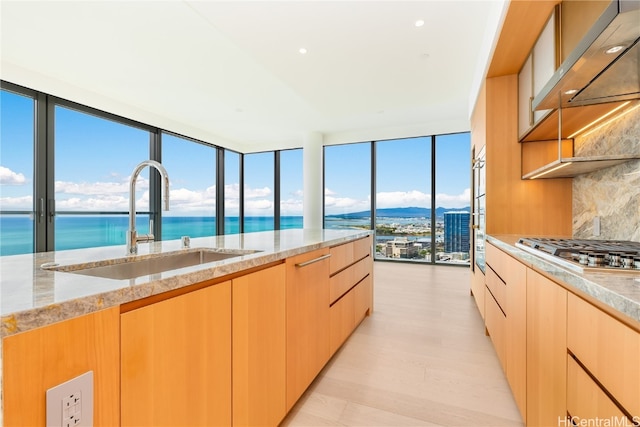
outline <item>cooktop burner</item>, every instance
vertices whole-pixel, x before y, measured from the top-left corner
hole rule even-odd
[[[555,238],[523,237],[515,245],[529,252],[559,263],[564,266],[582,272],[595,270],[604,271],[619,270],[640,272],[640,242],[611,240],[571,239]]]

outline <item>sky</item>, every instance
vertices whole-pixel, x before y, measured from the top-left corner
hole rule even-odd
[[[55,177],[56,211],[128,211],[129,177],[137,164],[149,158],[149,134],[145,131],[58,106],[55,110],[56,123],[54,173]],[[32,207],[33,177],[33,101],[25,97],[2,91],[0,98],[0,209],[31,211]],[[162,215],[185,216],[215,215],[215,151],[212,147],[169,135],[163,135],[162,162],[170,177],[170,211]],[[404,207],[430,207],[430,137],[379,142],[377,146],[377,208]],[[369,210],[371,193],[370,182],[371,143],[325,147],[325,214],[336,214]],[[470,148],[469,133],[436,137],[436,207],[461,208],[469,205],[470,163]],[[245,216],[274,216],[273,152],[245,155]],[[303,213],[302,150],[281,151],[281,215],[299,216]],[[225,157],[225,215],[237,216],[239,203],[239,154],[227,151]],[[136,183],[136,210],[148,210],[149,173],[145,169]]]

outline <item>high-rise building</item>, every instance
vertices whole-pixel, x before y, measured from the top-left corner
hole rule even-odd
[[[459,212],[448,212],[444,213],[444,250],[446,253],[461,252],[469,253],[470,249],[470,212],[461,211]]]

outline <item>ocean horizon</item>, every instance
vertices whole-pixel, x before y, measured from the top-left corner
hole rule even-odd
[[[128,215],[60,215],[55,217],[55,251],[63,250],[118,245],[124,245],[126,241],[126,232],[128,228]],[[33,253],[33,220],[28,214],[23,215],[0,215],[0,256]],[[216,229],[216,218],[209,216],[164,216],[162,220],[162,240],[174,240],[186,235],[192,238],[214,236]],[[371,217],[352,217],[328,216],[325,219],[325,229],[368,229]],[[246,216],[244,233],[273,230],[273,217]],[[280,230],[303,228],[303,216],[281,216]],[[237,234],[239,230],[239,217],[227,217],[225,221],[226,234]],[[148,215],[138,214],[136,218],[136,229],[141,233],[148,233]],[[416,218],[380,217],[397,224],[406,224],[424,220]],[[379,235],[376,239],[380,242],[395,238],[395,236]],[[424,243],[430,241],[430,237],[415,236],[414,240]]]

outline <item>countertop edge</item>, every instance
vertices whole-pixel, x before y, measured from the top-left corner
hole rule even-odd
[[[632,299],[604,285],[602,281],[617,277],[621,280],[631,280],[640,279],[640,275],[633,276],[611,273],[590,274],[588,276],[573,272],[551,262],[524,251],[509,243],[514,237],[510,236],[495,236],[487,235],[486,241],[504,251],[535,271],[549,278],[563,287],[579,296],[585,295],[609,309],[610,313],[619,317],[628,324],[633,324],[635,328],[640,330],[640,300]],[[640,288],[640,281],[637,286]]]

